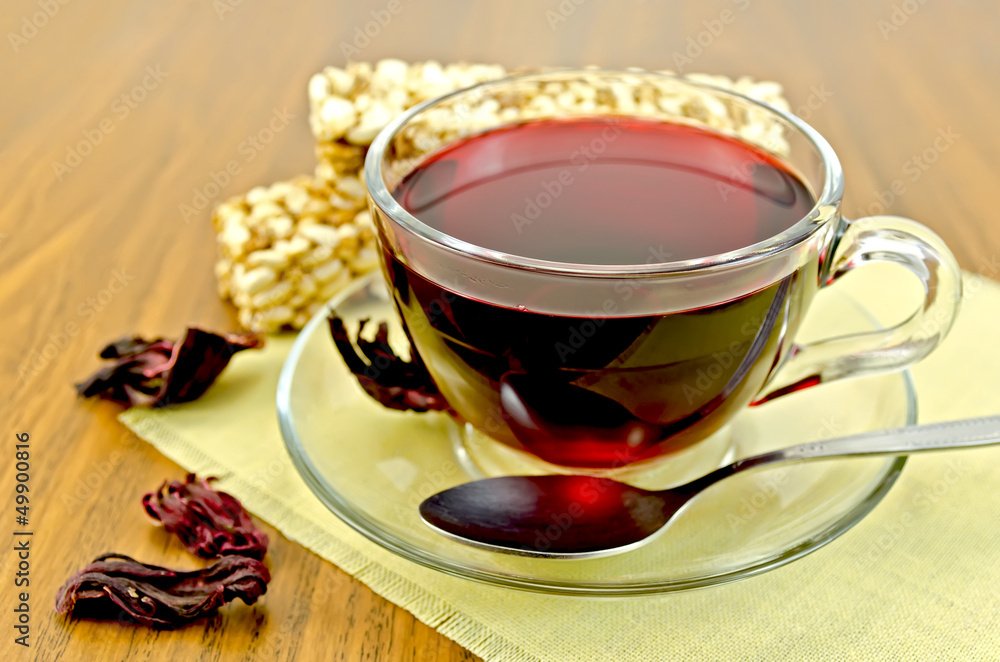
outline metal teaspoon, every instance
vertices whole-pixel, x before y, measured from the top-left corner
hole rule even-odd
[[[744,458],[679,487],[658,491],[645,490],[606,478],[583,475],[510,476],[479,480],[447,489],[424,500],[418,508],[423,521],[438,532],[460,542],[493,551],[530,556],[556,558],[589,558],[622,553],[642,545],[664,529],[700,492],[729,477],[751,469],[783,463],[832,458],[909,454],[928,451],[980,447],[1000,443],[1000,415],[882,430],[814,442]]]

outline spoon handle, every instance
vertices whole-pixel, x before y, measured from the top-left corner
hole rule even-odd
[[[742,459],[733,464],[732,468],[738,471],[765,464],[780,462],[835,457],[851,457],[908,454],[929,451],[979,447],[1000,444],[1000,416],[983,417],[873,431],[839,438],[818,441]]]

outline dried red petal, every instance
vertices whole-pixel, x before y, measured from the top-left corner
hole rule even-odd
[[[201,570],[184,572],[142,563],[124,555],[111,553],[100,556],[68,580],[58,592],[55,603],[56,612],[78,617],[133,621],[157,629],[172,629],[213,614],[223,605],[238,598],[250,606],[263,594],[270,579],[269,572],[260,561],[246,557],[228,556]]]
[[[436,410],[455,414],[437,387],[419,355],[413,350],[412,360],[408,362],[397,356],[388,343],[388,328],[385,322],[380,323],[374,341],[369,341],[360,336],[369,319],[360,319],[357,338],[352,341],[341,318],[332,314],[328,319],[332,337],[347,366],[355,376],[363,389],[368,395],[388,408],[421,412]]]
[[[149,517],[158,523],[162,523],[166,530],[177,535],[189,551],[203,558],[209,559],[227,555],[240,555],[262,560],[267,550],[268,536],[255,527],[250,516],[236,498],[227,493],[213,489],[210,484],[215,478],[197,479],[195,474],[188,474],[184,483],[176,481],[166,482],[155,492],[144,495],[143,506]]]
[[[120,339],[106,346],[99,354],[103,358],[114,361],[113,365],[101,369],[85,381],[75,385],[79,396],[86,397],[97,396],[131,406],[161,407],[170,404],[194,400],[202,395],[228,364],[233,354],[246,349],[257,348],[263,346],[263,338],[254,334],[230,334],[220,335],[190,327],[181,342],[174,342],[160,338],[148,341],[138,337]]]

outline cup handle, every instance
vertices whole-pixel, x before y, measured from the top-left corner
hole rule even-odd
[[[954,257],[940,238],[928,228],[909,219],[893,216],[871,216],[847,223],[829,251],[820,272],[821,287],[828,286],[853,269],[871,262],[888,262],[903,265],[920,279],[925,294],[922,306],[903,322],[891,328],[831,338],[802,345],[793,345],[784,363],[751,404],[757,405],[797,390],[843,378],[884,373],[903,369],[923,359],[940,343],[950,330],[960,305],[962,289],[961,271]]]

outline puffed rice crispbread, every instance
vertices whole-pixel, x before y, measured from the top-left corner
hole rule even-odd
[[[264,187],[256,187],[244,195],[228,200],[217,207],[213,216],[220,254],[216,269],[220,295],[238,306],[240,324],[255,331],[273,332],[285,327],[301,328],[323,303],[335,295],[355,277],[376,268],[377,262],[369,212],[364,207],[363,186],[357,178],[345,176],[338,180],[338,188],[331,188],[311,176],[301,176]]]

